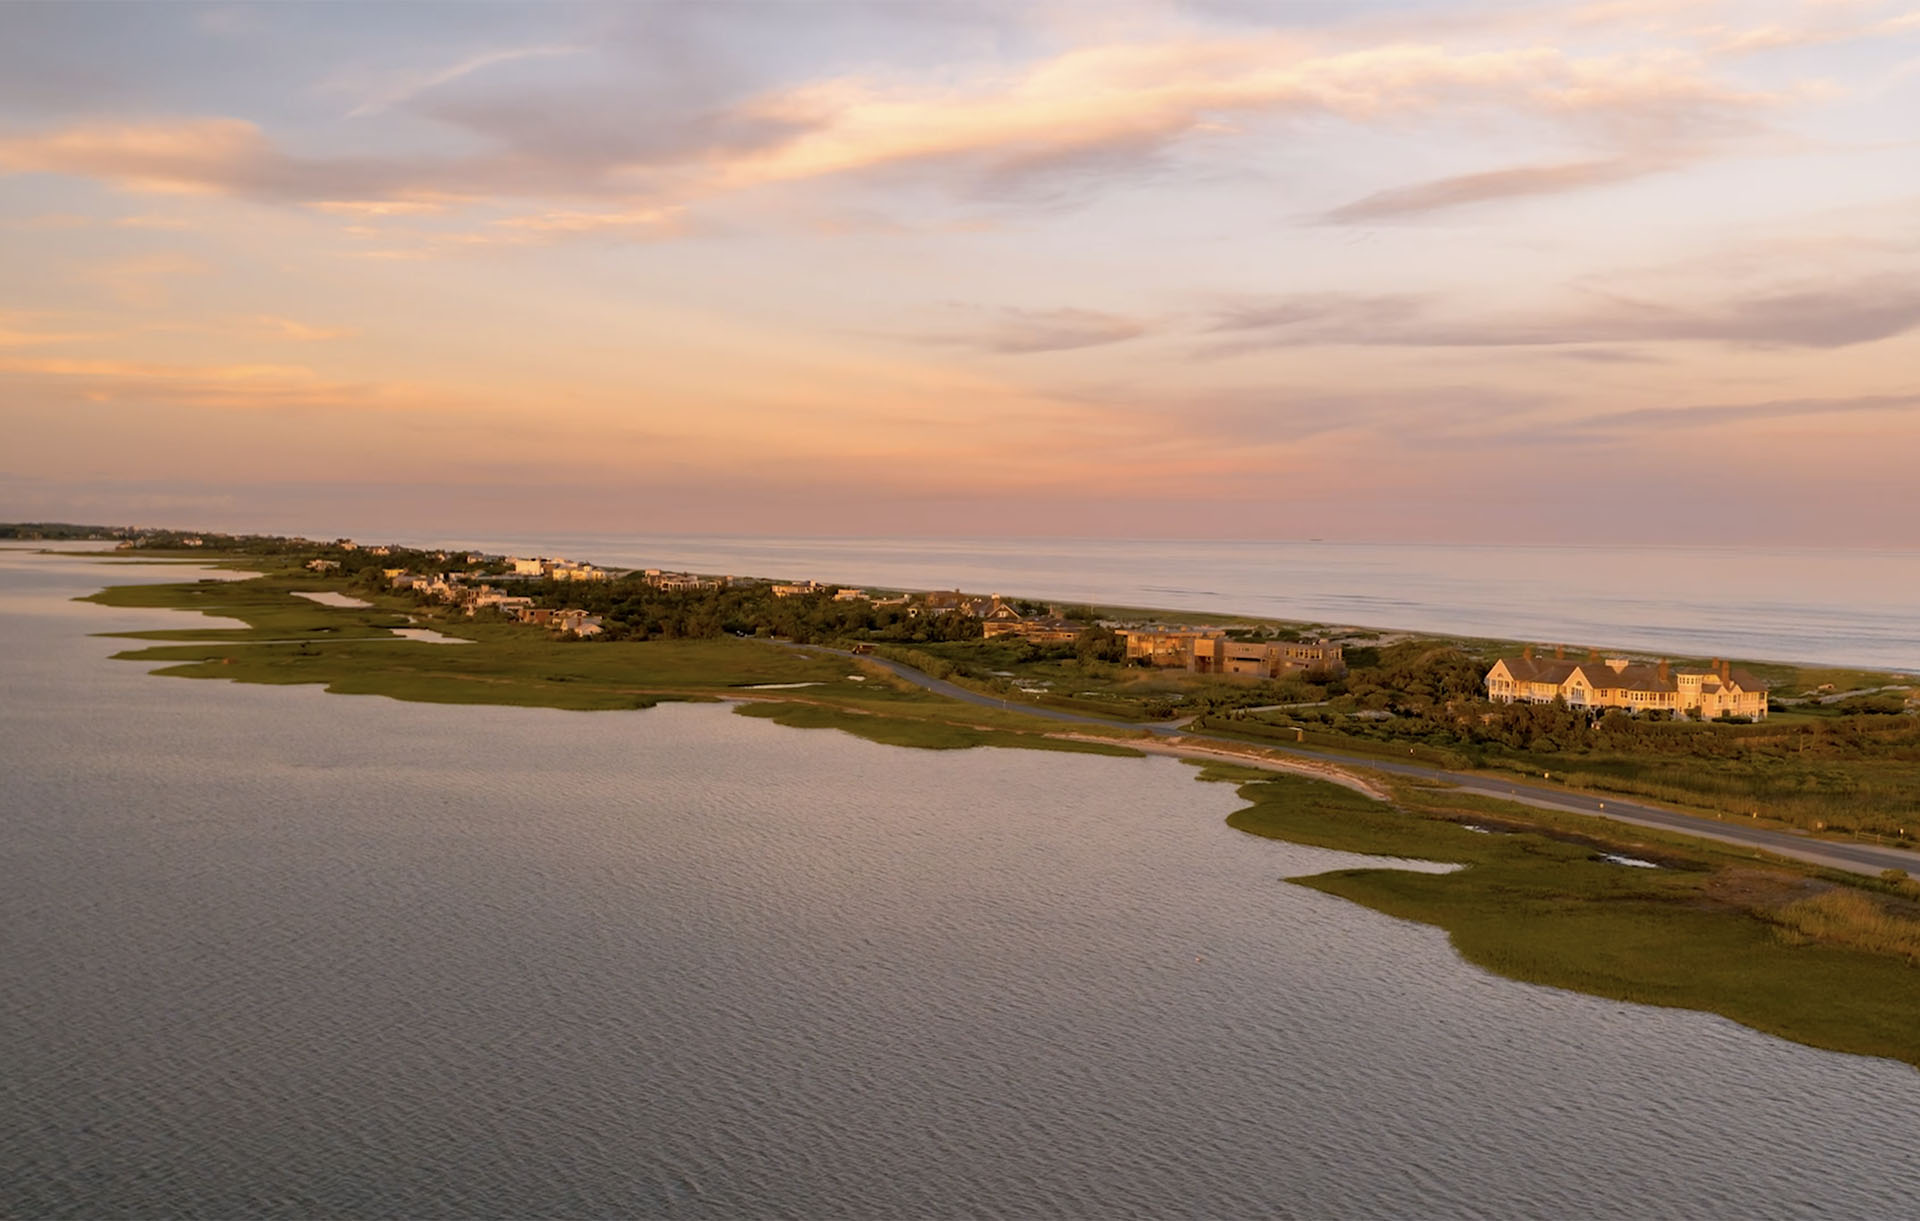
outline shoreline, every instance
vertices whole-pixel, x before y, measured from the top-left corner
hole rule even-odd
[[[1569,639],[1574,633],[1548,631],[1533,639],[1523,635],[1485,635],[1472,628],[1418,627],[1323,617],[1286,617],[1235,610],[1214,610],[1138,604],[1124,599],[1113,601],[1082,595],[1006,592],[1024,587],[1003,582],[1005,597],[1061,604],[1090,605],[1108,617],[1126,617],[1184,623],[1230,626],[1238,624],[1322,630],[1330,634],[1456,643],[1474,649],[1513,648],[1559,643],[1582,650],[1593,648],[1612,655],[1624,655],[1646,660],[1670,659],[1677,663],[1701,663],[1710,656],[1739,654],[1747,664],[1773,671],[1794,669],[1852,671],[1910,683],[1920,681],[1920,655],[1892,667],[1880,661],[1857,661],[1796,657],[1789,651],[1742,652],[1737,642],[1713,644],[1701,653],[1691,652],[1694,646],[1682,641],[1642,644]],[[1644,551],[1648,547],[1598,544],[1563,547],[1546,544],[1460,544],[1462,548],[1492,550],[1531,547],[1547,552],[1586,549],[1609,551]],[[535,546],[617,543],[626,536],[583,536],[576,538],[518,541]],[[874,581],[867,588],[918,594],[949,592],[951,585],[918,586]],[[145,560],[144,548],[130,551],[63,551],[59,554],[96,554],[116,559]],[[1299,541],[1297,546],[1366,546],[1389,550],[1419,550],[1405,543],[1324,544]],[[152,559],[195,560],[203,558],[189,551],[156,549]],[[1682,552],[1693,550],[1764,553],[1768,548],[1703,548],[1675,545],[1667,549]],[[1892,554],[1884,549],[1853,549],[1863,555]],[[614,566],[611,572],[632,572],[640,570]],[[1153,543],[1208,540],[1146,540]],[[441,544],[405,544],[430,549]],[[446,544],[448,548],[462,549],[468,544]],[[1262,540],[1236,540],[1253,546]],[[1092,540],[1117,544],[1129,540]],[[1042,540],[1035,541],[1071,542],[1083,540]],[[1812,549],[1818,554],[1827,554],[1826,549]],[[828,587],[847,582],[828,581]]]
[[[1406,633],[1429,639],[1444,639],[1493,644],[1530,642],[1525,634],[1485,636],[1473,628],[1419,627],[1370,622],[1363,616],[1270,615],[1240,610],[1208,610],[1157,605],[1157,600],[1043,590],[1021,584],[1019,578],[988,575],[969,579],[1010,597],[1045,602],[1087,604],[1132,614],[1176,616],[1199,621],[1206,618],[1290,625],[1324,625],[1331,628],[1385,634]],[[1692,552],[1747,556],[1794,550],[1812,556],[1833,555],[1833,548],[1672,544],[1572,544],[1470,543],[1445,545],[1467,552],[1497,553],[1510,550],[1524,550],[1545,555],[1557,553],[1610,554],[1653,551],[1681,555]],[[1317,540],[1091,539],[1041,537],[1017,540],[1021,544],[1072,546],[1078,544],[1143,547],[1149,551],[1176,548],[1184,544],[1307,549],[1314,552],[1352,547],[1387,553],[1426,550],[1428,545],[1388,541],[1342,542]],[[642,542],[668,544],[684,538],[708,538],[722,542],[762,541],[759,536],[670,536],[581,535],[483,540],[473,546],[595,548],[613,551]],[[1920,678],[1920,641],[1914,642],[1914,655],[1894,666],[1878,661],[1795,658],[1790,651],[1748,653],[1733,643],[1723,649],[1764,665],[1832,669],[1855,669]],[[1581,642],[1581,646],[1658,657],[1663,651],[1675,659],[1694,656],[1686,642],[1622,644],[1598,638]],[[1006,543],[1001,538],[965,536],[946,540],[892,539],[848,536],[798,540],[804,552],[810,545],[825,548],[840,542],[898,544],[926,541],[987,544]],[[703,561],[713,559],[712,572],[728,571],[729,565],[719,555],[692,551],[693,559],[668,561],[656,547],[647,563],[684,565],[704,573]],[[951,590],[952,584],[914,585],[876,577],[866,581],[846,581],[879,589],[921,593]],[[1896,548],[1838,548],[1841,553],[1866,557],[1909,555]],[[768,567],[804,567],[813,560],[768,558]],[[1551,642],[1557,633],[1547,630],[1533,643]],[[416,547],[436,544],[409,542]]]
[[[884,745],[940,749],[999,746],[1175,758],[1199,767],[1196,780],[1234,782],[1249,805],[1226,820],[1235,830],[1385,858],[1427,860],[1461,866],[1444,874],[1416,874],[1383,866],[1286,879],[1392,915],[1441,927],[1464,958],[1497,975],[1627,1001],[1709,1011],[1795,1042],[1920,1065],[1920,1034],[1907,1019],[1920,1005],[1920,971],[1899,957],[1796,932],[1799,910],[1829,894],[1864,893],[1870,903],[1913,908],[1900,885],[1786,859],[1756,860],[1751,847],[1717,844],[1682,830],[1650,828],[1397,776],[1362,761],[1282,757],[1249,743],[1196,741],[1168,726],[1065,725],[1012,710],[962,705],[901,680],[876,659],[748,640],[652,641],[622,646],[560,644],[507,626],[460,624],[469,637],[490,647],[456,650],[408,641],[372,643],[339,630],[376,630],[407,618],[395,608],[332,606],[292,596],[288,577],[111,586],[84,600],[239,617],[255,639],[193,639],[195,632],[126,632],[148,646],[113,657],[161,663],[152,674],[322,686],[325,690],[419,701],[637,710],[668,700],[720,701],[741,713],[797,728],[838,728]],[[327,633],[289,645],[266,642],[287,615]],[[617,662],[653,668],[610,679],[605,670]],[[257,646],[243,662],[227,651],[238,642]],[[1656,869],[1622,867],[1621,858],[1659,864]],[[806,683],[808,689],[771,690],[765,683]]]
[[[315,588],[312,575],[280,572],[281,593],[316,611],[345,611],[345,624],[320,628],[331,636],[300,636],[284,629],[265,635],[242,613],[230,611],[223,617],[243,627],[145,631],[124,634],[150,643],[145,660],[188,662],[159,671],[254,681],[303,681],[295,674],[269,676],[249,672],[250,657],[220,656],[220,672],[205,669],[210,659],[190,648],[194,644],[245,645],[263,652],[288,643],[302,648],[301,661],[312,661],[306,652],[316,645],[382,642],[397,650],[412,641],[400,633],[432,623],[453,633],[444,643],[502,639],[501,632],[478,628],[475,620],[422,619],[402,608],[387,607],[328,588]],[[1012,731],[1060,742],[1103,740],[1086,734],[1089,727],[1137,746],[1183,727],[1192,716],[1162,723],[1089,712],[1086,701],[1049,704],[1029,693],[989,692],[936,677],[894,658],[860,654],[822,644],[798,645],[774,639],[773,644],[792,655],[832,656],[835,674],[775,675],[775,686],[830,687],[849,667],[889,673],[896,686],[912,685],[943,699],[973,706],[972,723],[955,729]],[[569,698],[575,691],[527,690],[531,676],[508,683],[517,691],[488,691],[472,683],[473,676],[445,672],[435,676],[467,688],[458,694],[391,691],[350,681],[365,675],[331,670],[336,683],[330,689],[450,702],[534,703],[566,708],[646,707],[665,699],[737,697],[743,687],[768,685],[714,676],[697,667],[677,673],[673,682],[637,672],[629,682],[611,686],[598,701]],[[1510,769],[1445,765],[1425,767],[1424,774],[1491,796],[1496,786],[1524,804],[1606,817],[1607,802],[1614,803],[1614,821],[1670,827],[1689,820],[1704,837],[1725,839],[1720,813],[1649,801],[1633,792],[1611,792],[1605,788],[1541,788]],[[1185,729],[1191,750],[1216,758],[1257,758],[1276,754],[1311,761],[1298,765],[1308,772],[1352,777],[1355,769],[1392,773],[1409,769],[1376,745],[1363,750],[1289,749],[1286,745],[1231,732],[1215,734],[1206,729]],[[802,706],[823,704],[858,713],[898,715],[922,711],[862,698],[881,694],[885,688],[870,685],[853,691],[842,681],[839,690],[815,690],[805,697],[774,697],[774,701]],[[1800,860],[1823,844],[1856,849],[1865,846],[1859,833],[1804,834],[1781,827],[1762,834],[1758,847]],[[187,559],[210,571],[247,571],[264,580],[279,567],[261,557],[234,552],[178,557],[169,553],[160,559],[167,564]],[[1826,855],[1817,863],[1856,872],[1898,867],[1920,877],[1920,854],[1886,848],[1876,839],[1876,848],[1885,854],[1880,864],[1841,863]],[[619,645],[589,644],[584,655],[567,646],[567,660],[608,658]],[[116,592],[175,587],[162,582],[146,586],[108,587],[89,599],[111,602]],[[46,550],[50,553],[120,562],[128,553]],[[567,683],[590,681],[596,676],[587,673],[548,677]],[[247,579],[208,591],[215,600]],[[979,725],[981,708],[992,710],[991,724]],[[1079,727],[1079,733],[1059,733],[1062,722]],[[509,628],[506,635],[525,645],[525,636]],[[324,671],[304,681],[323,681],[329,672]],[[1435,638],[1416,637],[1421,643],[1445,643]],[[673,642],[651,642],[656,648]]]

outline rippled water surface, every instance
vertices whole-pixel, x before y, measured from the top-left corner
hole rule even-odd
[[[461,545],[583,557],[613,565],[826,580],[911,589],[951,588],[1108,605],[1167,608],[1603,647],[1920,671],[1920,552],[1702,547],[1386,544],[1232,541],[983,539],[796,539],[680,536],[575,535],[463,540]]]
[[[425,705],[147,676],[84,633],[154,623],[154,615],[69,604],[65,597],[140,571],[0,551],[0,969],[0,1215],[1220,1216],[1911,1216],[1919,1189],[1920,1075],[1902,1065],[1806,1050],[1703,1015],[1619,1005],[1497,979],[1460,963],[1442,936],[1279,881],[1359,858],[1253,839],[1224,826],[1234,796],[1176,763],[1013,751],[911,752],[693,706],[601,714]]]

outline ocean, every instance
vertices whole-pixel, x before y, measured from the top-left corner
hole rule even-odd
[[[1636,651],[1645,655],[1792,662],[1920,673],[1920,553],[1900,551],[1680,547],[1358,544],[1349,543],[1004,539],[807,539],[567,534],[406,540],[508,553],[559,555],[622,567],[656,567],[908,589],[951,589],[1078,603],[1258,616],[1309,622]]]

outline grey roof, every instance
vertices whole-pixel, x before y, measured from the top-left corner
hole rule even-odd
[[[1716,671],[1673,667],[1664,663],[1630,662],[1618,670],[1604,661],[1525,658],[1501,658],[1516,681],[1564,685],[1577,671],[1594,690],[1616,690],[1669,693],[1678,691],[1678,675],[1701,675],[1717,681]],[[1765,685],[1745,670],[1732,669],[1729,673],[1734,684],[1746,692],[1765,691]]]

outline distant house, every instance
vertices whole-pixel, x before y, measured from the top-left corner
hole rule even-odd
[[[1569,707],[1584,709],[1617,708],[1635,712],[1657,710],[1709,720],[1725,715],[1764,720],[1768,712],[1766,685],[1747,671],[1735,669],[1730,662],[1716,658],[1707,670],[1674,667],[1664,660],[1652,664],[1617,657],[1602,660],[1596,652],[1583,661],[1568,661],[1561,650],[1552,659],[1536,658],[1530,647],[1519,658],[1499,658],[1486,675],[1488,699],[1500,702],[1550,702],[1563,699]]]
[[[809,595],[826,591],[827,587],[813,580],[809,580],[801,583],[779,583],[772,585],[771,590],[776,597],[784,598]]]
[[[527,558],[509,557],[508,562],[514,575],[531,576],[545,576],[549,569],[548,561],[538,558]]]
[[[719,588],[721,583],[718,579],[702,577],[692,573],[647,569],[642,576],[647,584],[664,592],[689,592]]]
[[[1233,675],[1260,678],[1278,678],[1290,673],[1307,673],[1337,676],[1346,672],[1342,646],[1325,641],[1308,642],[1239,641],[1228,638],[1223,628],[1158,628],[1122,629],[1116,633],[1125,641],[1127,659],[1162,668],[1182,668],[1194,673]]]
[[[337,571],[340,567],[340,562],[333,560],[321,558],[316,558],[308,561],[305,565],[307,569],[318,572]]]
[[[857,588],[850,588],[844,587],[837,590],[833,600],[837,602],[868,601],[870,600],[865,590]]]
[[[1067,620],[1056,615],[1028,616],[994,594],[991,605],[981,617],[983,636],[989,639],[1010,636],[1036,643],[1074,643],[1087,629],[1086,625]]]
[[[1002,623],[1015,623],[1023,620],[1027,617],[1013,605],[1005,601],[998,593],[991,595],[990,603],[985,611],[978,616],[987,624]]]
[[[525,596],[509,596],[496,589],[484,587],[472,595],[467,604],[467,614],[472,615],[483,609],[494,608],[511,617],[517,617],[520,610],[533,606],[533,599]]]
[[[958,590],[948,591],[935,591],[922,596],[917,609],[923,609],[930,613],[959,613],[978,618],[987,615],[1001,600],[998,594],[989,596],[965,595]]]
[[[591,615],[581,609],[567,609],[554,612],[551,619],[551,625],[563,634],[569,634],[579,637],[588,637],[601,634],[603,630],[601,617]]]
[[[988,639],[1010,636],[1041,644],[1074,643],[1089,629],[1086,624],[1050,616],[1029,618],[1011,622],[1003,620],[986,622],[983,626],[983,636]]]

